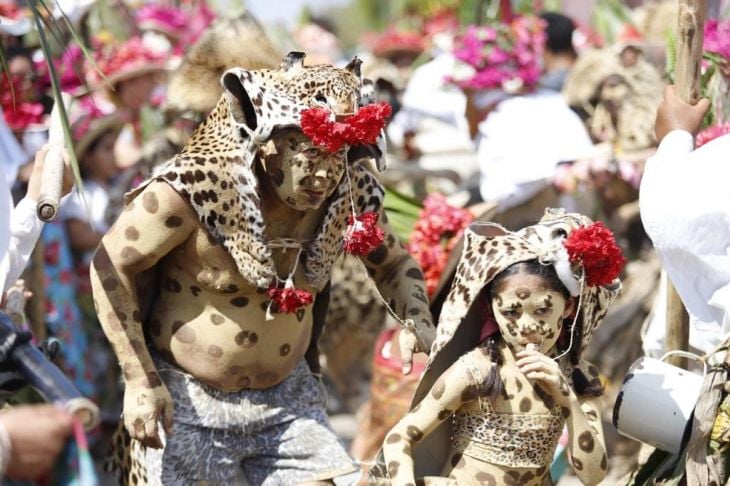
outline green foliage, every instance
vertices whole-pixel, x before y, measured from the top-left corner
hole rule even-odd
[[[385,212],[387,216],[389,225],[391,226],[401,242],[406,243],[409,239],[415,224],[418,219],[422,206],[419,202],[391,188],[386,188],[384,203]]]
[[[605,41],[609,45],[615,42],[622,29],[626,26],[633,26],[634,23],[631,17],[631,10],[619,0],[599,0],[594,9],[593,18],[593,22],[595,29]]]

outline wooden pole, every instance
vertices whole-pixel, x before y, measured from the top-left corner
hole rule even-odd
[[[678,27],[675,80],[675,88],[679,97],[686,102],[694,104],[700,99],[700,72],[702,53],[705,17],[707,9],[707,0],[679,0]],[[677,292],[672,283],[668,280],[667,291],[666,337],[666,350],[687,350],[689,338],[689,317]],[[685,358],[672,357],[669,361],[686,369],[687,363]]]

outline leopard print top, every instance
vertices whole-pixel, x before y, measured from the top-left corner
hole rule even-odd
[[[557,404],[551,409],[549,414],[499,413],[494,411],[488,399],[478,396],[479,410],[458,409],[452,417],[453,423],[451,442],[452,447],[465,455],[489,463],[513,468],[518,467],[537,468],[549,466],[565,423],[565,419],[561,412],[561,406]],[[470,356],[465,356],[469,371],[470,379],[477,387],[484,381],[476,364]]]

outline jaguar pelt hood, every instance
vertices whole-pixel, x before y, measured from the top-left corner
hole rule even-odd
[[[300,127],[301,112],[310,108],[326,108],[335,116],[353,114],[370,99],[363,92],[363,82],[360,75],[360,60],[356,58],[342,69],[327,65],[304,66],[304,53],[293,52],[286,55],[279,70],[247,70],[236,68],[226,71],[221,78],[224,92],[215,108],[198,128],[181,152],[156,170],[150,179],[126,196],[131,201],[151,180],[164,180],[188,201],[204,227],[230,254],[244,278],[257,288],[267,288],[274,282],[276,274],[271,252],[265,237],[258,182],[255,167],[260,146],[268,141],[276,128],[289,126]],[[322,289],[328,280],[331,266],[342,250],[342,237],[351,211],[348,179],[344,176],[327,202],[327,211],[313,240],[303,246],[302,264],[307,282],[316,289]],[[378,211],[382,204],[384,191],[373,175],[359,163],[369,157],[381,161],[384,152],[376,143],[369,146],[351,146],[348,152],[348,161],[355,212]]]

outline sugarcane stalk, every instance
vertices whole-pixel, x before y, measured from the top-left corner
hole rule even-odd
[[[705,16],[707,9],[707,0],[679,0],[676,56],[675,89],[679,97],[687,103],[695,104],[699,100],[701,93],[701,86],[700,81]],[[689,345],[689,316],[673,284],[668,281],[667,292],[666,333],[666,349],[671,350],[687,350]],[[686,359],[677,357],[671,359],[672,364],[686,368],[687,364]]]
[[[61,99],[55,104],[50,117],[49,130],[48,150],[45,157],[42,175],[39,199],[37,207],[37,214],[40,219],[46,222],[54,221],[58,215],[63,180],[65,143],[58,102],[68,104],[68,96],[64,93]]]

